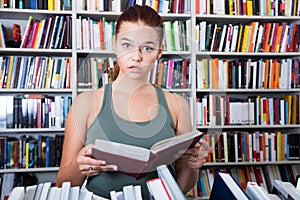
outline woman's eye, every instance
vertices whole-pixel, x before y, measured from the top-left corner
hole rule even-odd
[[[132,46],[128,43],[124,43],[123,45],[122,43],[123,48],[127,49],[131,47]]]
[[[148,52],[152,51],[154,49],[148,46],[144,46],[143,49],[143,51]]]

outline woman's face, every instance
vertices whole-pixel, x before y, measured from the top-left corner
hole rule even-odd
[[[114,49],[118,59],[118,63],[120,68],[119,77],[124,75],[130,78],[143,80],[148,78],[149,73],[153,67],[156,60],[161,56],[162,48],[157,28],[150,27],[141,22],[136,23],[130,22],[123,22],[120,27],[117,37]]]

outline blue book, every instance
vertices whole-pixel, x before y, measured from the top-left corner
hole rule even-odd
[[[270,125],[274,125],[274,99],[272,98],[270,98],[268,99],[269,103],[269,113]]]
[[[45,167],[50,167],[50,137],[46,137],[46,154]]]
[[[64,0],[63,5],[63,10],[71,10],[72,9],[71,0]]]
[[[10,156],[11,146],[9,141],[7,141],[6,144],[6,159],[7,157],[6,162],[6,167],[10,167],[10,158],[11,154]]]
[[[56,49],[57,49],[60,42],[60,40],[64,39],[63,38],[61,34],[61,33],[63,29],[64,19],[64,15],[61,15],[60,18],[59,23],[58,25],[56,34],[54,40],[55,38],[54,46],[53,44],[55,50]]]
[[[10,86],[9,84],[8,88],[13,88],[14,79],[16,75],[15,70],[16,72],[17,62],[17,57],[16,56],[12,56],[13,61],[12,70],[11,76],[10,79]]]
[[[209,200],[222,200],[226,199],[235,200],[251,200],[248,196],[237,182],[233,178],[229,173],[218,172],[216,173]]]
[[[30,9],[37,9],[37,0],[30,0]]]

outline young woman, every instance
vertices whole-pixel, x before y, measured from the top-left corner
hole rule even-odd
[[[91,154],[91,148],[97,138],[138,146],[149,148],[157,141],[186,133],[192,130],[188,103],[178,95],[164,91],[148,82],[148,75],[152,69],[156,60],[161,57],[163,50],[163,20],[151,7],[134,5],[125,10],[120,16],[117,22],[114,50],[117,57],[117,64],[114,71],[119,73],[114,81],[97,90],[80,94],[76,98],[67,117],[61,165],[57,177],[58,186],[67,181],[71,182],[73,186],[77,185],[81,186],[88,176],[86,188],[100,196],[108,198],[111,190],[120,191],[126,185],[142,185],[143,199],[148,199],[149,197],[146,185],[146,181],[157,176],[156,171],[150,172],[140,179],[136,179],[118,172],[118,166],[110,165],[103,160],[95,160]],[[196,183],[198,176],[198,170],[206,160],[206,154],[200,158],[201,144],[197,144],[194,148],[187,150],[174,164],[169,166],[183,192],[188,192]]]

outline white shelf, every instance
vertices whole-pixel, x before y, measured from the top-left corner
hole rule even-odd
[[[247,129],[286,129],[299,128],[300,131],[300,125],[225,125],[223,126],[197,126],[198,129],[218,130],[222,129],[230,130]]]
[[[209,51],[201,52],[199,51],[195,54],[198,56],[212,56],[217,57],[215,56],[226,57],[236,57],[240,56],[247,57],[296,57],[300,56],[300,52],[286,52],[282,53],[274,52],[207,52]]]
[[[258,165],[274,165],[281,164],[279,165],[290,164],[300,164],[300,161],[297,161],[294,160],[290,161],[271,161],[253,162],[226,162],[228,163],[222,162],[208,162],[203,165],[206,167],[218,167],[235,166],[240,166],[253,165],[251,166]]]
[[[20,128],[16,129],[10,128],[12,129],[0,129],[0,134],[7,133],[5,134],[10,133],[47,133],[45,132],[53,133],[64,132],[64,128]]]
[[[3,173],[20,173],[24,172],[28,173],[33,172],[57,172],[59,168],[60,167],[43,167],[41,168],[20,168],[16,169],[18,168],[6,169],[0,169],[0,174]]]

